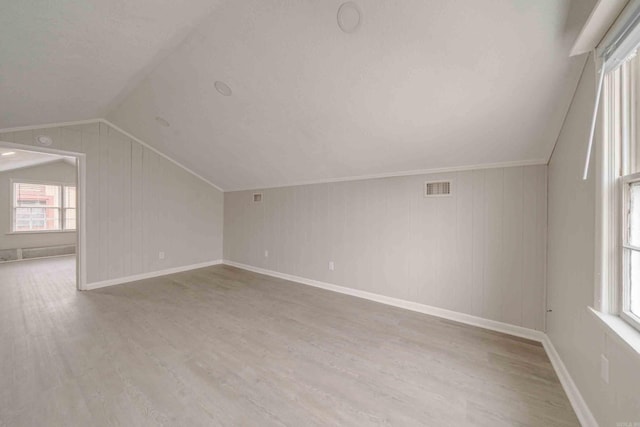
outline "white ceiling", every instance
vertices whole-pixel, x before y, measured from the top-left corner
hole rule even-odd
[[[4,148],[0,148],[0,172],[2,172],[54,162],[63,160],[75,165],[75,159],[57,155],[12,149]],[[11,152],[16,154],[6,156],[2,156],[3,153],[9,153]]]
[[[199,21],[213,10],[215,2],[211,0],[190,0],[186,1],[164,0],[46,0],[0,0],[0,128],[95,118],[103,115],[145,76],[156,63],[178,44]]]
[[[335,15],[342,1],[284,0],[226,0],[216,1],[122,0],[106,2],[69,2],[55,0],[42,7],[33,2],[4,1],[0,27],[0,127],[83,119],[109,110],[108,119],[226,190],[264,187],[424,169],[513,162],[546,161],[551,152],[586,58],[568,58],[569,50],[595,0],[404,0],[400,1],[356,0],[363,15],[360,27],[352,34],[340,32]],[[222,97],[214,88],[215,80],[228,83],[234,94]],[[159,115],[172,125],[166,128],[155,119]],[[176,41],[188,34],[180,45]]]

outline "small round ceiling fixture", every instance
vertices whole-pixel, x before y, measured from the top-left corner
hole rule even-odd
[[[343,3],[339,8],[337,15],[337,19],[338,25],[343,32],[348,33],[352,33],[356,31],[360,25],[362,19],[362,15],[360,10],[357,4],[351,1]]]
[[[165,127],[169,127],[170,125],[170,123],[165,119],[159,116],[156,116],[155,119],[159,124]]]
[[[41,145],[44,146],[49,146],[53,144],[53,139],[50,137],[46,135],[40,135],[36,137],[37,142]]]
[[[220,81],[215,81],[214,85],[217,91],[224,96],[229,96],[233,93],[232,92],[231,88],[226,84],[225,83]]]

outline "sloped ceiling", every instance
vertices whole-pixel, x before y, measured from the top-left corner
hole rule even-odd
[[[211,0],[85,0],[0,0],[0,128],[89,119],[103,116],[150,71],[154,65],[185,38],[191,29],[214,9],[216,3]]]
[[[60,161],[65,161],[71,164],[75,164],[75,159],[57,155],[35,152],[13,149],[0,148],[0,172],[3,172],[28,167]],[[7,153],[14,153],[9,155],[1,155]]]
[[[168,0],[137,0],[85,3],[53,0],[52,11],[30,2],[6,2],[0,22],[0,127],[84,118],[110,110],[106,118],[226,190],[258,188],[425,169],[514,162],[544,162],[549,158],[586,57],[568,58],[569,50],[594,1],[590,0],[355,0],[362,14],[358,29],[349,35],[338,28],[336,16],[341,1],[286,0],[237,0],[172,2]],[[25,30],[16,21],[33,14],[44,28],[31,35],[34,25]],[[213,86],[216,81],[225,82],[234,93],[223,97]],[[164,126],[156,117],[166,120],[171,126]]]

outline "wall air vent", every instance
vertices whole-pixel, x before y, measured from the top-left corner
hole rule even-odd
[[[262,202],[263,198],[263,194],[261,193],[254,193],[253,196],[253,202],[258,203],[258,202]]]
[[[451,182],[447,181],[439,181],[437,182],[425,182],[424,187],[424,197],[438,197],[447,196],[451,195]]]

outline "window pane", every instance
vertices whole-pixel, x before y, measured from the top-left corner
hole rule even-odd
[[[640,252],[632,250],[631,252],[630,269],[629,276],[630,280],[629,284],[630,290],[630,310],[634,315],[640,316]]]
[[[15,206],[41,206],[60,207],[61,197],[60,191],[60,186],[54,185],[19,183],[14,183],[14,200]]]
[[[21,207],[14,210],[14,224],[13,231],[51,231],[60,230],[60,208],[33,207]]]
[[[23,183],[14,183],[13,189],[14,217],[13,231],[17,232],[26,231],[56,231],[62,229],[61,216],[62,187],[58,185]]]
[[[76,208],[76,187],[74,186],[65,186],[64,189],[65,193],[64,198],[65,207],[70,208]]]
[[[630,185],[629,208],[629,244],[636,246],[640,246],[640,182],[638,183],[634,183]]]
[[[65,222],[64,229],[67,230],[75,230],[76,228],[76,209],[65,209]]]

